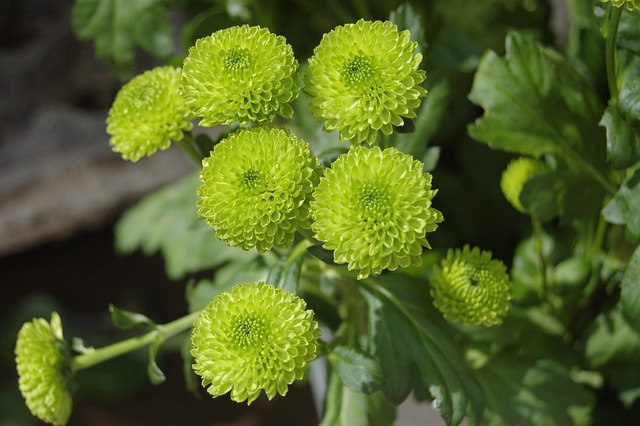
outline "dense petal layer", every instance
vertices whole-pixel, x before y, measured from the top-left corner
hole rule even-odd
[[[237,284],[231,292],[217,295],[195,322],[191,338],[193,346],[192,353],[195,359],[194,370],[202,379],[202,385],[215,397],[231,392],[231,399],[238,402],[247,401],[250,405],[264,389],[269,400],[277,394],[286,395],[290,383],[303,377],[303,367],[316,357],[317,342],[321,334],[317,322],[313,320],[313,311],[307,310],[304,300],[284,290],[262,282]]]
[[[110,110],[107,120],[107,133],[111,134],[110,143],[113,151],[120,153],[124,159],[135,162],[144,156],[152,155],[158,150],[163,150],[169,148],[171,140],[177,141],[182,139],[185,131],[192,130],[191,117],[178,89],[181,70],[177,68],[166,66],[156,68],[135,77],[121,88]]]
[[[431,201],[437,191],[431,189],[431,174],[423,172],[423,164],[394,148],[383,150],[377,147],[370,149],[360,146],[339,157],[325,173],[315,191],[311,207],[313,221],[312,228],[317,239],[323,242],[326,249],[334,250],[334,260],[338,263],[347,263],[350,270],[359,270],[359,278],[366,278],[371,272],[379,273],[384,269],[394,270],[399,267],[419,264],[423,247],[430,247],[424,234],[434,231],[443,219],[442,214],[431,206]]]

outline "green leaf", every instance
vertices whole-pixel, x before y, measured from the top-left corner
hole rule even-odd
[[[383,375],[379,360],[368,355],[351,348],[343,346],[336,346],[328,355],[328,359],[334,369],[339,376],[345,386],[354,391],[369,394],[380,389],[382,386]]]
[[[621,364],[626,363],[635,364],[640,356],[640,334],[627,320],[620,309],[615,309],[610,311],[601,313],[585,332],[585,343],[584,347],[585,355],[591,366],[596,368],[601,367],[607,364],[616,363]]]
[[[584,386],[574,382],[564,366],[550,360],[529,360],[515,354],[504,354],[490,360],[474,373],[484,389],[487,403],[483,425],[490,426],[515,425],[539,426],[554,425],[589,425],[593,396]]]
[[[640,247],[635,249],[635,250],[628,263],[621,282],[621,291],[620,298],[622,306],[626,315],[637,324],[640,324]]]
[[[179,279],[190,273],[217,267],[231,260],[236,260],[248,262],[257,256],[257,252],[231,247],[215,238],[215,231],[206,224],[203,219],[198,217],[196,204],[198,199],[196,192],[200,182],[196,172],[149,195],[126,212],[115,225],[115,240],[116,250],[123,253],[130,253],[140,249],[149,256],[161,250],[164,257],[167,275],[173,279]]]
[[[387,398],[383,392],[379,391],[369,394],[357,392],[343,385],[342,381],[336,372],[332,372],[329,379],[328,388],[325,397],[325,411],[320,426],[392,426],[395,419],[395,415],[396,405]]]
[[[165,0],[76,0],[71,13],[73,28],[78,38],[85,40],[95,39],[96,54],[111,65],[123,80],[132,77],[135,66],[135,48],[140,47],[156,57],[166,59],[174,50],[174,45],[171,26]]]
[[[181,346],[181,352],[183,372],[186,387],[196,398],[200,397],[200,379],[193,370],[194,358],[191,353],[192,345],[190,334],[187,334],[185,337]]]
[[[551,154],[559,156],[612,193],[613,189],[604,175],[605,163],[604,131],[597,126],[604,110],[597,95],[582,76],[568,64],[558,52],[541,46],[531,37],[512,32],[507,36],[505,57],[498,57],[493,51],[485,54],[477,71],[469,99],[484,108],[484,115],[468,128],[471,136],[493,148],[515,153],[536,156]]]
[[[110,303],[109,308],[112,321],[118,328],[123,329],[141,328],[152,329],[156,327],[156,324],[150,319],[144,315],[137,313],[118,308],[114,305]]]
[[[424,53],[425,32],[422,23],[422,18],[408,2],[402,4],[394,11],[390,12],[389,20],[397,26],[400,31],[409,30],[411,34],[411,40],[418,42],[418,48],[417,53]]]
[[[314,245],[307,248],[307,251],[313,256],[325,263],[329,265],[337,265],[334,260],[334,255],[333,251],[325,249],[320,245]]]
[[[467,414],[472,422],[482,418],[483,397],[481,389],[471,376],[463,361],[454,337],[455,333],[442,318],[432,305],[428,292],[428,288],[422,280],[415,280],[395,273],[388,283],[374,284],[370,281],[363,282],[362,291],[368,302],[373,354],[379,358],[384,372],[383,392],[395,403],[400,403],[409,395],[413,382],[421,382],[417,388],[427,388],[432,397],[436,399],[437,406],[446,424],[458,425]]]
[[[607,154],[613,169],[617,170],[629,167],[639,159],[638,154],[640,147],[640,136],[625,120],[622,116],[616,104],[610,104],[607,108],[600,122],[601,126],[605,127],[607,138]]]
[[[548,173],[540,173],[533,176],[523,185],[520,195],[520,200],[524,209],[537,219],[545,222],[554,218],[558,215],[560,208],[560,197],[563,187],[563,182],[556,173],[550,172]]]
[[[219,294],[225,292],[230,292],[232,288],[237,282],[233,281],[227,283],[223,285],[214,283],[210,280],[205,279],[193,284],[194,283],[189,283],[186,289],[186,299],[188,303],[190,312],[194,312],[204,308]]]
[[[628,177],[620,187],[612,200],[607,205],[601,213],[611,223],[622,225],[626,225],[629,231],[637,237],[640,236],[640,216],[638,213],[640,210],[640,166],[638,166]]]
[[[147,366],[147,373],[150,380],[152,384],[157,385],[163,383],[166,379],[166,377],[157,364],[156,361],[157,354],[160,347],[164,341],[163,336],[159,335],[149,347],[149,360]]]
[[[298,244],[289,249],[271,268],[266,279],[267,283],[283,288],[286,292],[296,293],[300,277],[301,270],[307,251],[307,246]],[[301,244],[305,244],[304,240]]]
[[[618,102],[621,114],[631,123],[640,124],[640,77],[636,77],[625,81],[625,82],[620,91]]]

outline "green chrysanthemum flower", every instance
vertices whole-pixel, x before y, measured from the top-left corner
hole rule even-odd
[[[423,56],[415,52],[419,44],[410,40],[409,30],[399,32],[395,24],[388,22],[360,20],[354,24],[339,26],[324,36],[311,57],[304,78],[305,90],[311,97],[310,109],[317,120],[326,120],[325,129],[329,131],[339,130],[341,139],[358,143],[367,142],[373,145],[380,131],[389,136],[393,131],[393,126],[402,126],[405,118],[413,118],[417,115],[412,109],[417,108],[427,91],[419,85],[425,78],[425,71],[417,69]]]
[[[317,322],[313,320],[313,311],[305,310],[306,304],[301,298],[273,286],[261,282],[237,284],[231,292],[217,295],[195,322],[191,338],[193,346],[192,353],[195,359],[194,370],[202,379],[202,385],[215,397],[231,392],[231,400],[253,402],[263,389],[270,400],[277,393],[284,396],[290,383],[303,377],[303,367],[316,357],[317,342],[321,334]]]
[[[384,269],[394,270],[400,267],[420,264],[423,247],[431,248],[424,234],[434,231],[443,219],[442,214],[431,206],[431,201],[437,191],[431,189],[432,175],[423,172],[423,164],[394,148],[382,150],[377,147],[370,149],[360,146],[339,157],[326,172],[314,192],[314,199],[311,203],[312,227],[316,238],[324,243],[323,247],[334,251],[334,260],[338,263],[347,263],[349,270],[359,269],[358,279],[366,278],[371,272],[378,274]]]
[[[500,185],[505,198],[520,212],[525,213],[525,210],[519,199],[521,191],[525,183],[533,176],[548,169],[545,163],[530,157],[521,157],[512,160],[502,174]]]
[[[297,73],[298,64],[291,47],[282,36],[275,35],[264,27],[243,25],[220,30],[207,37],[197,40],[195,46],[190,48],[187,57],[184,61],[180,89],[187,104],[196,117],[201,117],[200,126],[212,126],[220,124],[230,124],[237,121],[241,124],[273,120],[276,115],[291,117],[294,109],[288,104],[297,98],[299,91],[297,83],[299,77]]]
[[[607,2],[611,1],[615,7],[622,7],[624,4],[629,11],[636,10],[640,11],[640,0],[600,0],[604,3],[609,3]]]
[[[135,162],[144,156],[150,156],[158,150],[164,150],[169,148],[171,140],[178,141],[182,139],[185,131],[191,130],[190,114],[178,90],[181,69],[168,66],[156,68],[137,76],[122,87],[117,95],[111,108],[107,120],[107,132],[111,135],[110,144],[114,152],[120,153],[125,160]]]
[[[458,322],[470,324],[489,326],[500,324],[510,308],[511,292],[511,284],[503,262],[491,259],[491,252],[465,246],[463,249],[449,250],[445,259],[442,260],[440,268],[435,266],[431,292],[434,304],[446,318]]]
[[[35,319],[23,325],[18,334],[15,350],[17,371],[19,378],[19,387],[27,406],[33,415],[45,422],[57,425],[65,425],[72,411],[72,397],[71,393],[72,375],[70,367],[70,352],[67,344],[63,337],[61,321],[59,315],[54,312],[49,322],[41,318]]]
[[[318,179],[317,159],[311,155],[308,144],[284,128],[259,126],[237,131],[215,146],[211,156],[204,159],[200,177],[203,184],[198,190],[198,200],[199,213],[216,232],[217,238],[232,246],[241,247],[246,250],[256,247],[261,253],[274,247],[285,248],[290,245],[298,227],[310,228],[309,201],[314,187]]]

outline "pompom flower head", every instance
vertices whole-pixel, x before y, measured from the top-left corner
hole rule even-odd
[[[622,7],[624,4],[628,10],[631,11],[635,9],[636,10],[640,11],[640,0],[600,0],[604,3],[611,1],[615,7]]]
[[[509,201],[514,208],[523,213],[526,211],[520,201],[520,194],[524,185],[531,177],[548,169],[545,163],[533,158],[527,157],[521,157],[511,161],[502,174],[500,185],[505,198]]]
[[[45,422],[56,425],[65,425],[72,411],[72,399],[71,390],[73,377],[70,366],[70,352],[67,344],[63,337],[61,321],[57,313],[53,313],[49,322],[42,318],[38,318],[24,324],[18,334],[15,350],[17,371],[19,378],[19,388],[27,406],[33,415]]]
[[[303,377],[303,367],[316,357],[317,342],[321,334],[317,322],[313,320],[313,311],[305,310],[306,304],[301,298],[268,284],[259,282],[237,284],[231,291],[216,296],[195,321],[191,338],[193,347],[191,352],[195,359],[194,370],[202,379],[202,385],[215,397],[231,392],[231,399],[237,402],[245,401],[249,404],[255,400],[263,389],[270,400],[277,393],[284,396],[290,383]]]
[[[297,73],[298,63],[294,56],[291,46],[287,44],[284,37],[272,34],[268,29],[257,26],[242,25],[220,30],[209,36],[197,40],[195,46],[191,47],[184,62],[180,85],[181,91],[188,106],[195,116],[201,117],[200,126],[212,126],[220,124],[230,124],[237,121],[241,124],[273,120],[276,115],[291,117],[294,109],[288,104],[297,98],[299,91],[297,83],[299,77]]]
[[[215,146],[210,156],[204,159],[200,177],[203,183],[198,190],[198,200],[199,213],[216,232],[217,238],[232,246],[241,247],[246,250],[256,247],[261,253],[275,247],[285,248],[291,243],[298,227],[310,228],[309,201],[314,187],[318,179],[317,159],[311,155],[308,144],[298,138],[289,131],[279,127],[255,126],[237,131]]]
[[[434,231],[443,219],[442,214],[431,206],[431,201],[437,191],[431,189],[431,174],[423,172],[423,164],[394,148],[382,150],[377,147],[370,149],[359,146],[340,156],[325,173],[314,192],[314,199],[311,203],[313,221],[312,228],[316,238],[324,243],[323,247],[334,251],[334,260],[338,263],[347,263],[349,270],[359,270],[358,279],[366,278],[371,272],[379,273],[384,269],[394,270],[399,267],[420,264],[423,247],[431,248],[424,234]]]
[[[440,267],[435,267],[431,292],[435,305],[445,317],[453,321],[469,324],[489,326],[500,324],[510,308],[511,294],[510,290],[511,286],[505,265],[499,260],[491,259],[491,252],[465,246],[463,249],[449,250],[446,257],[442,261]]]
[[[380,131],[389,136],[393,131],[393,126],[402,126],[405,118],[415,118],[413,109],[419,106],[427,91],[419,85],[425,78],[425,71],[417,69],[423,56],[415,52],[419,44],[410,40],[409,30],[399,32],[397,26],[390,22],[360,20],[354,24],[340,26],[324,35],[309,61],[304,78],[305,90],[311,97],[310,109],[317,120],[326,120],[325,129],[329,131],[339,130],[341,139],[359,144],[365,142],[373,145]]]
[[[168,66],[156,68],[135,77],[121,88],[112,105],[107,120],[107,133],[111,135],[110,142],[113,151],[120,153],[124,159],[135,162],[144,156],[150,156],[158,150],[164,150],[170,147],[171,140],[179,141],[184,137],[184,131],[191,130],[190,114],[178,90],[181,69]]]

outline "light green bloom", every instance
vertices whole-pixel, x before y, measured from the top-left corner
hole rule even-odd
[[[492,260],[490,251],[482,251],[475,246],[472,250],[466,244],[463,249],[449,250],[445,259],[441,261],[441,266],[434,268],[431,294],[434,299],[433,303],[441,311],[444,316],[452,321],[478,325],[491,326],[499,324],[510,309],[511,291],[511,285],[505,266],[501,260]]]
[[[640,11],[640,0],[600,0],[604,3],[611,1],[615,7],[622,7],[624,4],[628,10],[631,11],[635,9],[636,10]]]
[[[291,46],[287,44],[284,37],[272,34],[268,29],[257,26],[242,25],[220,30],[209,36],[197,40],[195,46],[191,47],[184,62],[180,89],[188,106],[195,116],[201,117],[200,126],[212,126],[220,124],[230,124],[237,121],[241,124],[273,120],[276,116],[291,117],[294,109],[288,104],[297,98],[299,91],[297,83],[299,76],[297,72],[298,63],[294,56]]]
[[[230,245],[240,247],[246,250],[256,247],[261,253],[275,247],[285,248],[290,246],[297,228],[310,228],[309,201],[314,187],[318,179],[317,159],[311,155],[308,144],[284,128],[259,126],[240,130],[230,135],[216,146],[209,157],[203,160],[203,168],[200,175],[203,184],[198,190],[198,212],[216,232],[216,237]]]
[[[164,150],[170,147],[171,140],[178,141],[182,139],[185,131],[191,130],[190,115],[178,90],[181,69],[168,66],[155,68],[135,77],[121,88],[112,105],[107,120],[107,133],[111,135],[110,144],[114,152],[120,153],[125,160],[135,162],[144,156],[150,156],[158,150]]]
[[[303,367],[316,357],[317,342],[321,334],[317,322],[313,320],[313,311],[307,309],[304,300],[284,290],[262,282],[237,284],[231,291],[216,296],[195,321],[191,338],[193,347],[191,352],[195,359],[194,370],[202,379],[202,386],[215,397],[231,392],[231,399],[237,402],[245,401],[249,404],[255,400],[263,389],[270,400],[277,393],[284,396],[290,383],[303,377]]]
[[[520,201],[520,194],[523,187],[528,180],[535,175],[548,169],[545,163],[530,157],[521,157],[512,160],[502,174],[500,185],[505,198],[520,212],[525,213],[525,210]]]
[[[304,78],[304,89],[311,97],[310,109],[317,120],[326,120],[325,129],[329,131],[339,130],[341,139],[359,144],[365,142],[373,145],[380,132],[388,135],[393,132],[393,126],[402,126],[405,118],[417,117],[413,109],[419,106],[427,91],[419,85],[425,78],[425,71],[417,69],[423,56],[415,51],[419,44],[410,40],[409,30],[401,31],[391,22],[360,20],[354,24],[340,26],[324,35],[309,61]]]
[[[400,267],[420,264],[423,247],[431,248],[424,234],[437,230],[437,226],[443,219],[442,214],[431,206],[431,201],[437,191],[431,189],[432,175],[423,172],[423,164],[393,147],[383,150],[377,147],[370,149],[359,146],[340,156],[325,173],[314,192],[314,199],[311,203],[312,227],[316,238],[324,243],[323,247],[334,251],[334,260],[338,263],[347,263],[349,270],[359,270],[358,279],[366,278],[371,272],[378,274],[384,269],[394,270]]]
[[[43,318],[38,318],[24,324],[18,334],[15,350],[17,371],[19,378],[19,388],[27,406],[33,415],[45,422],[57,425],[66,425],[72,410],[72,399],[71,390],[73,376],[70,367],[70,352],[67,344],[63,337],[62,325],[59,315],[53,312],[50,323]]]

